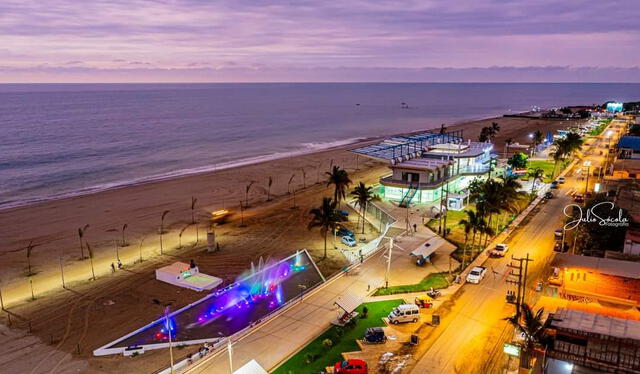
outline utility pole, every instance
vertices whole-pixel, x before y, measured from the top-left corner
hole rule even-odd
[[[532,261],[534,260],[529,258],[529,253],[527,253],[525,258],[517,258],[512,255],[512,260],[517,261],[517,264],[510,262],[507,266],[512,269],[509,273],[509,275],[517,278],[518,279],[511,279],[507,278],[506,281],[508,283],[517,285],[516,302],[516,316],[519,318],[521,311],[521,306],[525,301],[526,288],[526,284],[528,268],[528,262]],[[513,269],[518,269],[516,274]]]
[[[393,244],[393,238],[390,238],[389,245],[389,249],[387,261],[387,267],[385,275],[385,288],[388,288],[389,279],[391,263],[392,252]]]

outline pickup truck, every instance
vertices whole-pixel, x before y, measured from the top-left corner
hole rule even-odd
[[[505,244],[500,243],[502,244],[497,244],[495,248],[490,252],[490,255],[496,257],[504,257],[508,250],[508,246],[509,245]]]
[[[466,282],[477,284],[483,279],[486,274],[487,269],[484,267],[480,266],[476,266],[469,272],[466,278]]]

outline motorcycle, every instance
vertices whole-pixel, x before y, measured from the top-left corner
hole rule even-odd
[[[436,290],[432,288],[426,292],[428,296],[434,299],[440,296],[441,296],[441,292],[438,290]]]

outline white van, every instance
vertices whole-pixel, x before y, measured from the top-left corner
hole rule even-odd
[[[420,311],[418,305],[414,304],[403,304],[398,306],[389,314],[388,318],[390,323],[395,324],[407,322],[417,322],[420,317]]]

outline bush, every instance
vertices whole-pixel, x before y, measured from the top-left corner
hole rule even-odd
[[[312,353],[308,353],[306,354],[305,355],[305,362],[308,364],[312,363],[314,361],[315,357],[314,357],[315,355],[310,354]]]
[[[365,305],[365,307],[363,307],[361,315],[361,318],[366,319],[368,314],[368,309]]]
[[[328,350],[333,346],[333,341],[331,339],[327,338],[322,341],[323,346]]]

